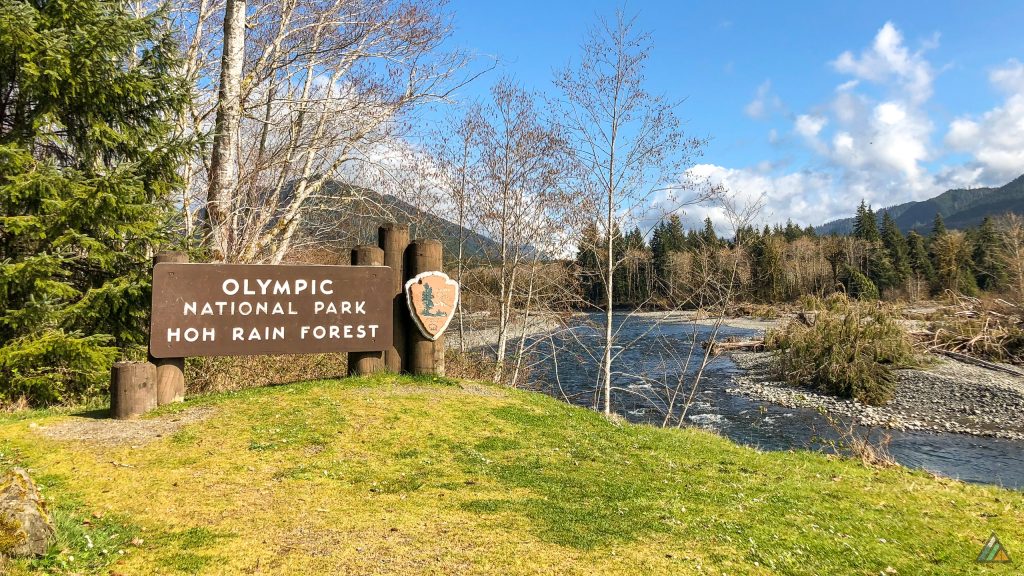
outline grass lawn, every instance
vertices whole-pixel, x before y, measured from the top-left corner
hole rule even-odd
[[[902,469],[876,470],[814,453],[761,453],[700,430],[666,430],[608,422],[601,415],[539,395],[475,383],[383,376],[373,378],[312,382],[203,397],[157,411],[138,422],[126,424],[80,415],[38,411],[0,417],[0,471],[15,465],[28,467],[50,503],[60,540],[45,559],[7,564],[10,573],[105,574],[755,574],[1021,574],[1024,560],[1024,493],[960,483]],[[977,565],[974,560],[991,532],[996,532],[1017,563],[1010,565]]]

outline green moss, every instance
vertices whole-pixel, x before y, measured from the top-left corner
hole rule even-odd
[[[18,523],[6,517],[0,516],[0,555],[10,555],[15,548],[23,544],[26,540],[27,536]]]
[[[190,574],[199,574],[213,562],[217,559],[212,556],[187,552],[163,556],[159,562],[160,566],[171,569],[179,573]]]

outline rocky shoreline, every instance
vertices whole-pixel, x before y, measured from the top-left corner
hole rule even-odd
[[[793,387],[778,381],[772,369],[771,353],[734,352],[731,357],[745,373],[732,377],[735,385],[726,392],[792,408],[822,409],[834,415],[853,418],[859,425],[895,429],[959,433],[979,436],[1024,440],[1024,379],[1010,375],[936,356],[929,356],[929,365],[920,369],[902,369],[896,371],[897,383],[893,399],[885,406],[873,406],[820,393],[809,388]]]

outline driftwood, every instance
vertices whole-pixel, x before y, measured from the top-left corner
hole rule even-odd
[[[934,349],[935,352],[946,356],[961,362],[985,368],[991,370],[1006,373],[1017,376],[1024,377],[1024,371],[1012,367],[983,360],[965,354],[941,349]]]
[[[801,311],[796,315],[796,319],[803,324],[808,327],[813,327],[815,323],[817,312],[812,312]]]
[[[764,339],[758,339],[756,340],[722,341],[704,342],[703,346],[708,349],[709,345],[712,353],[715,354],[724,352],[745,350],[748,351],[764,351]]]

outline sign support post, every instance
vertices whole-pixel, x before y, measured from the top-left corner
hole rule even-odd
[[[409,330],[409,372],[418,375],[426,374],[443,376],[445,372],[444,359],[445,342],[443,334],[432,340],[417,330]],[[418,240],[409,245],[408,252],[409,256],[408,277],[412,278],[423,272],[442,270],[442,243],[437,240]]]
[[[162,405],[174,402],[183,402],[185,395],[185,358],[156,358],[151,355],[149,359],[156,367],[156,389],[157,405]],[[160,252],[153,259],[154,266],[161,263],[189,263],[189,258],[187,254],[180,252]]]
[[[114,364],[111,370],[111,383],[110,387],[111,401],[110,416],[116,419],[132,419],[143,414],[157,406],[157,370],[153,363],[147,362],[120,362]]]
[[[386,370],[384,352],[348,352],[348,372],[349,376],[358,375],[369,375]],[[361,245],[352,250],[352,265],[359,266],[383,266],[385,261],[385,251],[374,245]]]
[[[384,265],[391,268],[392,274],[391,294],[393,302],[392,306],[393,338],[391,347],[385,350],[385,362],[387,370],[397,374],[409,369],[406,359],[406,320],[407,316],[404,292],[405,270],[405,254],[409,243],[410,231],[408,226],[393,223],[378,227],[378,245],[384,252]]]

